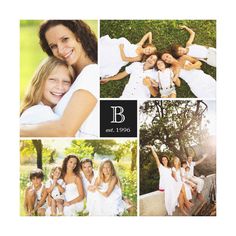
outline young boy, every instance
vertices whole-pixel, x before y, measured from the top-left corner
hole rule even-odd
[[[46,202],[47,192],[42,181],[43,181],[44,177],[43,171],[40,169],[35,169],[30,172],[30,183],[25,192],[25,196],[24,207],[27,215],[30,216],[34,215],[43,216],[45,215],[46,207]]]

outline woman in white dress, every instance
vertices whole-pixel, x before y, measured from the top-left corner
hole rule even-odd
[[[178,157],[174,157],[172,171],[172,175],[175,180],[175,186],[176,194],[177,198],[176,199],[175,206],[179,205],[179,207],[181,211],[184,215],[188,215],[184,208],[185,206],[188,210],[189,209],[191,208],[193,204],[189,201],[190,199],[191,201],[192,197],[190,186],[186,185],[183,181],[181,173],[181,163],[179,158]]]
[[[209,65],[216,67],[216,49],[212,47],[202,46],[204,45],[193,44],[193,43],[195,36],[195,32],[191,29],[184,25],[179,27],[182,29],[185,29],[189,34],[189,38],[187,42],[186,43],[185,47],[179,44],[172,45],[172,50],[171,50],[174,57],[178,58],[184,55],[187,55],[198,59],[199,60],[206,62]]]
[[[179,74],[179,77],[183,79],[189,86],[191,90],[197,98],[206,99],[215,99],[216,95],[216,83],[215,79],[210,76],[211,75],[206,74],[200,69],[202,64],[200,61],[192,57],[185,55],[181,56],[178,60],[173,57],[170,53],[166,52],[162,54],[161,59],[172,66],[172,68],[175,74]]]
[[[54,113],[53,109],[55,106],[69,89],[74,80],[73,73],[73,69],[69,66],[63,61],[54,57],[49,57],[42,61],[35,73],[31,81],[30,85],[22,103],[20,115],[20,124],[35,124],[46,121],[58,119],[60,117]]]
[[[83,203],[84,195],[83,186],[81,178],[79,174],[80,170],[80,163],[78,157],[75,155],[69,155],[64,159],[62,167],[62,177],[66,185],[65,184],[65,188],[64,197],[65,197],[64,204],[64,215],[67,216],[74,216],[78,213],[83,211],[84,207],[84,201]]]
[[[145,146],[151,149],[153,157],[154,157],[158,168],[160,177],[159,184],[159,191],[164,191],[165,204],[166,210],[168,215],[172,215],[175,211],[175,209],[178,204],[180,205],[180,209],[183,213],[184,215],[188,215],[187,214],[183,208],[183,206],[185,202],[184,202],[185,200],[188,205],[188,207],[190,207],[190,203],[186,200],[186,195],[184,196],[185,192],[181,192],[182,184],[178,184],[178,182],[173,177],[172,172],[173,174],[173,169],[169,167],[169,163],[168,158],[167,156],[162,156],[161,161],[161,163],[158,156],[153,146],[149,145]]]
[[[152,34],[153,33],[149,32],[144,35],[142,39],[136,44],[130,43],[127,39],[123,37],[118,39],[112,39],[107,35],[100,38],[99,58],[100,70],[100,77],[104,78],[116,75],[122,67],[126,65],[130,62],[134,62],[141,61],[144,55],[148,56],[157,52],[156,47],[152,43]],[[148,44],[145,42],[148,41]]]
[[[72,66],[77,77],[75,81],[69,90],[58,103],[54,109],[54,111],[59,117],[59,119],[38,124],[21,126],[20,135],[26,137],[66,137],[95,138],[99,136],[98,111],[98,106],[97,102],[99,97],[99,75],[97,61],[97,41],[96,37],[89,27],[85,22],[78,20],[48,20],[41,25],[39,33],[41,48],[50,56],[54,56],[66,62],[67,64]]]
[[[111,160],[105,158],[101,163],[99,167],[99,174],[96,180],[94,185],[88,187],[88,191],[94,192],[93,200],[90,205],[89,214],[91,216],[113,216],[122,215],[126,209],[126,205],[122,198],[121,182],[120,181],[113,164]]]

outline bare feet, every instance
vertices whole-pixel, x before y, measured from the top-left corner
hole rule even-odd
[[[193,207],[194,204],[189,201],[188,201],[184,203],[185,206],[188,210]]]
[[[202,194],[200,193],[197,194],[197,199],[200,201],[204,201],[204,198]]]
[[[183,215],[188,216],[189,214],[182,208],[180,208],[180,212],[181,211]]]

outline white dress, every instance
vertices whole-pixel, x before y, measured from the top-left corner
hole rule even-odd
[[[77,187],[78,186],[74,183],[68,183],[70,184],[66,184],[65,189],[64,195],[65,197],[65,201],[71,201],[76,198],[79,197],[79,193]],[[76,214],[77,213],[83,211],[84,205],[83,200],[81,201],[76,203],[69,206],[64,206],[64,215],[67,216],[75,216]]]
[[[20,124],[24,124],[27,125],[40,123],[48,121],[53,120],[59,119],[59,116],[54,113],[51,107],[48,106],[43,104],[41,101],[39,104],[32,106],[23,112],[20,117]]]
[[[200,45],[195,44],[191,44],[193,45],[188,46],[189,51],[188,51],[187,55],[197,58],[199,60],[203,61],[212,66],[216,67],[216,49],[212,47],[208,47]]]
[[[117,39],[112,39],[107,35],[100,38],[99,53],[100,76],[101,78],[113,76],[117,74],[121,68],[122,67],[128,64],[128,62],[123,61],[121,57],[119,45],[124,43],[124,52],[127,57],[134,57],[138,56],[136,52],[136,50],[138,47],[138,45],[132,44],[125,38],[124,37]]]
[[[145,77],[149,77],[153,79],[156,77],[157,72],[153,69],[144,70],[143,68],[145,63],[135,62],[125,68],[125,70],[130,76],[129,80],[124,89],[121,97],[119,98],[126,99],[147,99],[151,97],[151,94],[148,88],[148,87],[143,84],[143,81]]]
[[[99,98],[99,78],[98,65],[96,64],[92,64],[85,67],[84,68],[77,77],[76,79],[70,88],[67,92],[61,99],[55,107],[54,112],[60,117],[63,115],[64,111],[70,100],[74,92],[80,89],[85,90],[89,92],[98,100]],[[98,138],[99,136],[99,113],[98,106],[98,101],[96,105],[94,108],[77,132],[75,136],[79,138],[89,139]]]
[[[59,187],[55,186],[52,191],[50,195],[51,195],[52,198],[56,200],[59,199],[64,200],[64,193],[61,193],[58,188]],[[50,188],[53,184],[54,180],[53,182],[53,179],[50,178],[50,180],[49,178],[45,185],[45,188]],[[58,184],[62,186],[62,188],[65,188],[65,183],[62,179],[58,179],[57,182]]]
[[[173,215],[173,213],[175,210],[177,200],[179,195],[176,190],[176,184],[174,179],[172,176],[172,172],[171,168],[165,167],[162,165],[160,165],[159,170],[160,177],[159,186],[159,190],[164,190],[165,206],[168,215]]]
[[[111,216],[122,215],[126,208],[126,204],[125,203],[122,199],[122,193],[121,188],[117,185],[116,184],[111,194],[107,197],[105,197],[98,192],[97,191],[93,193],[93,200],[91,203],[89,211],[89,215],[92,216]],[[100,190],[103,192],[107,191],[108,187],[108,183],[102,183],[100,186]]]
[[[204,73],[202,70],[196,69],[189,70],[181,69],[180,72],[179,77],[183,79],[189,86],[191,90],[197,98],[206,99],[215,99],[216,97],[216,80],[209,75]],[[189,63],[188,61],[185,63]]]

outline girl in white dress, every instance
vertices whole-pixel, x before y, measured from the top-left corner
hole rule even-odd
[[[144,55],[148,56],[157,52],[156,47],[152,43],[152,33],[150,32],[143,36],[139,43],[135,44],[130,43],[127,39],[123,37],[118,39],[112,39],[107,35],[100,38],[99,65],[100,63],[100,77],[104,78],[116,75],[122,67],[126,65],[130,62],[134,62],[141,61]],[[149,44],[145,44],[147,40]]]
[[[50,174],[50,177],[46,183],[45,186],[46,189],[48,194],[48,207],[52,208],[51,209],[51,214],[52,216],[56,216],[58,213],[58,216],[62,216],[63,214],[64,193],[65,191],[65,184],[62,178],[61,179],[61,174],[62,168],[58,166],[54,167],[53,167]]]
[[[23,124],[35,124],[46,121],[58,119],[60,117],[53,112],[53,108],[61,99],[64,95],[69,89],[74,80],[72,67],[69,66],[63,61],[54,57],[49,57],[42,61],[35,73],[31,81],[30,85],[26,94],[23,100],[21,108],[20,123]]]
[[[190,35],[185,47],[179,44],[176,44],[172,46],[172,53],[176,58],[186,55],[196,58],[199,60],[206,62],[208,65],[216,67],[216,49],[212,47],[210,47],[194,44],[193,43],[195,36],[195,32],[191,29],[186,26],[182,25],[184,26],[180,26],[181,29],[185,29]]]
[[[215,99],[216,95],[216,82],[214,78],[213,78],[209,75],[204,73],[200,68],[202,64],[201,62],[192,57],[185,55],[179,58],[178,60],[173,57],[170,53],[166,52],[161,55],[162,60],[171,65],[174,72],[174,73],[179,74],[179,77],[183,79],[189,86],[191,90],[197,98],[206,99]]]
[[[164,191],[165,203],[166,210],[168,215],[172,215],[175,211],[176,206],[179,204],[180,208],[184,215],[188,215],[187,214],[183,208],[183,205],[186,203],[189,208],[192,204],[186,199],[186,195],[185,191],[182,191],[182,184],[177,182],[175,178],[173,178],[173,168],[170,168],[169,165],[168,157],[164,155],[161,159],[162,163],[161,163],[157,154],[153,146],[149,145],[145,146],[151,149],[153,157],[154,157],[158,168],[160,177],[159,184],[159,191]]]
[[[121,215],[124,213],[126,206],[125,202],[122,200],[122,196],[121,183],[111,160],[105,158],[101,163],[99,167],[99,175],[96,180],[93,186],[88,187],[88,191],[94,192],[93,200],[90,205],[89,214],[91,216],[114,216]]]
[[[161,93],[161,98],[176,98],[176,92],[175,85],[179,87],[180,85],[180,81],[177,74],[175,76],[171,68],[166,68],[166,66],[163,60],[159,59],[156,64],[158,70],[157,73],[157,77],[154,81],[153,79],[152,82],[155,87],[159,87],[160,95]]]
[[[66,185],[65,186],[65,190],[64,194],[65,198],[64,205],[64,215],[67,216],[74,216],[78,213],[83,211],[84,207],[84,201],[83,203],[84,195],[83,186],[81,178],[79,173],[80,171],[80,164],[79,160],[77,156],[71,154],[66,157],[63,162],[62,169],[62,177]]]
[[[73,67],[77,78],[69,90],[54,109],[55,113],[59,116],[59,119],[33,125],[27,125],[21,126],[20,135],[26,137],[67,137],[94,138],[99,137],[99,115],[97,102],[99,97],[99,74],[97,62],[97,38],[86,23],[80,20],[48,20],[41,25],[39,33],[41,48],[50,56],[54,56],[64,61]]]

